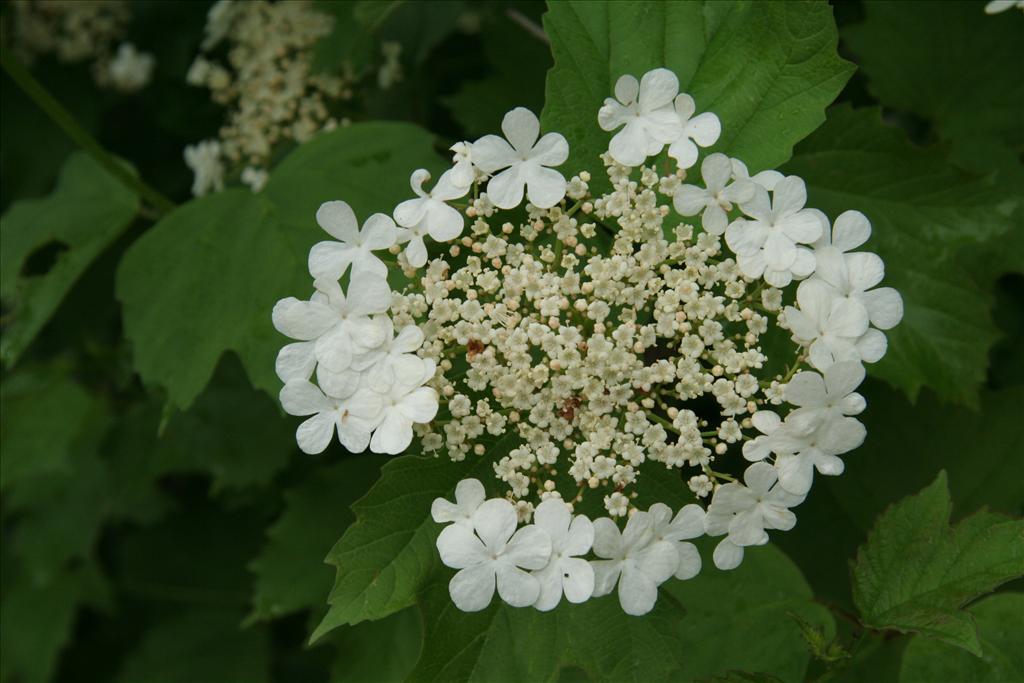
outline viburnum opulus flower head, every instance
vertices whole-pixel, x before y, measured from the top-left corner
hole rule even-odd
[[[898,293],[879,284],[885,272],[877,255],[856,251],[871,235],[867,217],[849,210],[834,221],[809,206],[803,179],[749,166],[715,147],[722,123],[680,88],[675,74],[658,68],[640,77],[622,76],[598,113],[599,126],[610,133],[602,168],[555,170],[569,159],[568,141],[519,107],[501,121],[503,133],[453,145],[452,165],[428,191],[426,171],[412,171],[413,195],[359,225],[344,202],[327,202],[316,218],[338,241],[315,246],[310,268],[316,292],[307,301],[285,298],[274,307],[273,324],[290,339],[277,358],[282,404],[290,414],[308,416],[296,433],[302,451],[321,452],[336,433],[345,450],[396,454],[409,451],[450,459],[455,496],[439,497],[425,513],[444,526],[436,540],[440,559],[453,570],[449,591],[459,610],[484,610],[496,594],[508,605],[546,610],[615,593],[624,612],[638,616],[653,609],[663,582],[698,578],[703,562],[692,540],[703,534],[722,537],[713,554],[715,568],[734,569],[746,550],[797,524],[794,510],[810,492],[815,475],[838,475],[866,434],[861,422],[863,366],[885,353],[885,331],[903,316]],[[402,268],[406,285],[391,291],[387,268]],[[595,173],[607,174],[610,189],[599,195],[590,189]],[[494,476],[460,478],[469,464]]]

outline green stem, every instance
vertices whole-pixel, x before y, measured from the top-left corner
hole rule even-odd
[[[150,204],[161,215],[177,207],[171,200],[146,184],[108,153],[100,145],[74,118],[30,73],[11,53],[3,49],[0,53],[0,59],[4,70],[15,82],[49,117],[73,141],[113,176],[139,197]]]

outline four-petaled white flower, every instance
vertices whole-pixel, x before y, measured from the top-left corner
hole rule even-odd
[[[551,540],[551,556],[547,566],[533,573],[540,583],[540,591],[534,607],[542,611],[548,611],[555,608],[564,594],[570,603],[582,603],[592,596],[595,584],[594,571],[589,562],[579,557],[590,550],[594,540],[594,526],[588,518],[582,515],[573,517],[568,506],[559,498],[550,498],[540,503],[534,511],[533,519],[536,526],[544,530]]]
[[[437,367],[432,359],[416,359],[421,362],[417,365],[410,365],[407,372],[396,372],[390,389],[382,395],[383,407],[379,424],[374,431],[370,444],[370,450],[376,453],[397,454],[405,450],[412,441],[414,424],[426,424],[435,418],[439,406],[438,395],[434,388],[423,386],[435,373]]]
[[[425,192],[421,187],[431,176],[425,169],[419,169],[412,174],[410,184],[417,198],[404,201],[394,209],[394,219],[400,227],[397,237],[397,243],[408,243],[405,255],[411,266],[422,267],[427,261],[427,252],[423,237],[428,234],[436,242],[447,242],[459,236],[464,228],[464,218],[461,212],[445,202],[466,196],[472,181],[462,184],[461,172],[453,168],[443,174],[430,192]]]
[[[606,98],[598,114],[599,125],[605,132],[623,128],[611,138],[608,150],[613,159],[624,166],[640,166],[647,157],[657,155],[665,146],[679,140],[682,128],[679,117],[672,105],[679,89],[678,77],[668,69],[660,68],[646,72],[639,82],[631,75],[622,75],[615,84],[615,98]]]
[[[365,272],[386,279],[387,265],[372,252],[390,248],[396,242],[397,230],[394,222],[389,216],[378,213],[368,217],[361,231],[352,208],[345,201],[329,201],[321,205],[316,214],[317,224],[338,241],[321,241],[310,250],[307,267],[312,277],[338,280],[351,264],[353,275]]]
[[[822,280],[814,278],[800,283],[797,292],[798,308],[790,306],[785,308],[785,320],[796,342],[809,346],[809,363],[817,369],[824,370],[838,361],[854,361],[875,362],[884,355],[887,344],[884,334],[876,330],[868,329],[868,317],[862,305],[850,299],[837,295],[834,289]]]
[[[422,367],[422,359],[413,354],[423,345],[424,333],[417,325],[406,325],[395,335],[393,322],[387,316],[381,316],[378,320],[384,331],[384,340],[380,345],[364,354],[353,359],[352,368],[360,372],[365,372],[367,384],[383,391],[390,387],[398,376],[411,376]]]
[[[702,563],[699,553],[695,545],[686,541],[703,535],[705,511],[699,505],[693,504],[685,505],[673,518],[671,508],[662,503],[656,503],[649,508],[649,513],[653,519],[654,542],[666,541],[672,544],[678,554],[678,566],[674,573],[675,577],[682,580],[691,579],[699,573]]]
[[[696,105],[691,95],[681,92],[674,100],[674,109],[680,123],[681,128],[679,136],[668,148],[668,155],[676,159],[679,167],[685,169],[691,168],[696,162],[699,154],[698,146],[705,148],[714,144],[718,139],[721,133],[721,122],[715,113],[707,112],[692,116],[696,110]]]
[[[674,574],[679,567],[679,556],[673,543],[665,540],[656,541],[654,531],[654,519],[649,513],[638,511],[629,518],[621,534],[613,519],[605,517],[597,519],[594,523],[595,536],[593,547],[594,555],[606,559],[591,561],[595,574],[595,585],[594,596],[599,597],[610,593],[618,581],[618,596],[623,610],[630,615],[642,615],[652,611],[657,599],[657,587]]]
[[[350,453],[362,453],[369,443],[371,431],[383,405],[380,396],[371,391],[361,390],[346,399],[327,396],[316,386],[305,380],[293,380],[283,386],[279,397],[285,412],[294,416],[313,416],[301,423],[296,432],[297,442],[301,450],[308,454],[317,454],[325,450],[336,430],[339,441]]]
[[[551,553],[551,542],[546,532],[534,525],[529,525],[517,530],[517,516],[514,506],[506,500],[497,498],[482,502],[472,516],[472,528],[464,524],[450,524],[440,534],[436,543],[442,562],[447,566],[459,570],[449,582],[449,591],[454,604],[461,610],[469,612],[480,611],[490,603],[496,587],[501,600],[514,607],[525,607],[535,603],[540,592],[540,581],[525,570],[539,570],[547,564]]]
[[[390,290],[385,280],[365,272],[353,275],[349,284],[347,297],[336,280],[318,279],[314,283],[321,297],[315,295],[308,301],[301,301],[292,297],[281,300],[275,305],[272,316],[276,329],[290,338],[305,341],[315,341],[314,349],[316,361],[335,373],[349,369],[354,357],[380,345],[384,341],[385,331],[380,324],[371,319],[368,315],[385,312],[390,304]]]
[[[489,174],[497,173],[488,181],[486,193],[497,208],[510,209],[521,205],[525,185],[527,198],[535,207],[544,209],[553,207],[564,197],[567,184],[565,178],[551,167],[564,163],[569,156],[569,147],[565,138],[559,133],[548,133],[539,139],[540,125],[536,115],[524,108],[518,107],[505,114],[501,126],[507,140],[495,135],[486,135],[471,145],[472,163],[479,169]]]
[[[701,219],[702,225],[707,232],[717,235],[724,234],[728,223],[727,211],[732,210],[734,204],[750,201],[755,191],[755,186],[750,180],[738,180],[730,183],[732,175],[732,166],[729,158],[725,154],[715,153],[706,157],[701,166],[701,173],[705,184],[704,188],[694,185],[683,185],[678,188],[673,198],[674,207],[680,215],[691,216],[703,211]]]
[[[473,528],[473,516],[486,497],[484,487],[479,480],[472,478],[460,480],[456,486],[454,494],[456,503],[453,503],[443,498],[437,498],[432,502],[431,515],[435,522],[459,524],[471,529]]]
[[[734,569],[742,560],[744,547],[765,544],[768,539],[766,529],[788,530],[795,526],[796,517],[789,509],[801,503],[805,496],[791,493],[778,485],[778,473],[770,464],[759,462],[748,467],[744,474],[745,485],[738,483],[728,483],[717,489],[705,517],[705,532],[712,536],[728,535],[715,550],[713,557],[715,565],[720,569]]]
[[[876,254],[868,252],[848,253],[864,243],[870,235],[871,227],[867,218],[859,211],[846,211],[837,218],[831,232],[831,240],[827,228],[815,246],[815,254],[817,261],[814,278],[823,280],[833,287],[838,294],[858,302],[863,306],[871,324],[880,330],[892,329],[903,317],[903,302],[899,293],[891,287],[875,288],[884,277],[884,262]]]
[[[813,254],[809,249],[796,245],[814,243],[821,235],[822,227],[818,217],[812,212],[804,208],[806,201],[806,188],[803,180],[795,176],[789,176],[775,184],[770,201],[767,191],[757,186],[751,200],[741,205],[741,210],[753,220],[738,219],[729,225],[725,233],[728,246],[737,256],[737,263],[744,275],[753,278],[763,277],[768,284],[777,287],[785,287],[795,278],[807,277],[814,271],[815,261]]]
[[[837,363],[826,369],[821,374],[811,371],[803,371],[796,374],[785,386],[783,393],[786,401],[798,407],[798,411],[824,413],[826,417],[833,414],[852,416],[860,414],[866,408],[866,401],[860,394],[855,392],[865,378],[864,366],[856,362],[847,361]]]

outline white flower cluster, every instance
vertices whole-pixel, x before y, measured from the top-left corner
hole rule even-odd
[[[584,515],[573,515],[571,507],[556,497],[541,501],[533,515],[533,523],[517,529],[516,508],[505,498],[486,499],[484,487],[477,479],[466,479],[457,484],[454,504],[440,497],[434,501],[431,512],[435,522],[449,524],[439,535],[436,544],[443,564],[459,570],[450,581],[450,593],[456,606],[463,611],[480,611],[489,605],[496,589],[502,600],[515,607],[532,606],[544,612],[556,608],[563,596],[572,604],[611,593],[618,583],[618,596],[625,613],[639,616],[650,611],[656,603],[658,586],[672,576],[685,580],[698,574],[702,562],[695,546],[686,541],[704,534],[705,511],[696,504],[687,505],[673,518],[670,507],[656,502],[647,512],[634,512],[621,533],[614,521],[604,517],[593,522]],[[592,551],[599,559],[588,561],[581,557]]]
[[[699,164],[701,183],[685,183],[703,148],[716,144],[721,124],[679,89],[675,74],[658,68],[639,79],[623,75],[598,115],[601,128],[615,133],[603,158],[610,191],[592,195],[593,177],[585,170],[567,180],[556,168],[570,156],[568,142],[558,133],[541,134],[538,117],[519,107],[502,120],[504,138],[494,135],[453,146],[453,165],[426,191],[427,171],[412,174],[413,198],[367,220],[361,232],[347,204],[330,201],[318,211],[318,223],[339,241],[314,245],[308,261],[316,292],[308,301],[285,299],[274,310],[275,326],[294,340],[277,359],[284,407],[291,414],[314,415],[298,429],[298,444],[309,453],[325,449],[335,429],[347,450],[399,453],[419,434],[421,450],[443,453],[453,460],[486,457],[506,494],[488,501],[482,483],[466,479],[456,488],[456,502],[434,501],[433,519],[450,524],[437,539],[441,560],[458,571],[450,583],[452,599],[461,610],[484,609],[496,591],[510,605],[552,609],[564,595],[574,603],[617,590],[624,611],[641,615],[653,608],[661,582],[695,576],[702,562],[690,539],[704,534],[723,537],[713,554],[716,567],[729,569],[739,565],[746,547],[767,543],[769,530],[789,530],[817,472],[828,476],[843,472],[842,456],[863,442],[862,363],[876,362],[886,350],[884,333],[902,318],[902,301],[894,289],[877,287],[885,271],[877,255],[855,251],[870,235],[866,217],[849,210],[831,226],[823,213],[807,207],[804,181],[769,170],[752,175],[742,161],[712,152]],[[676,514],[643,484],[659,480],[709,503],[684,505]],[[391,262],[409,283],[393,293],[387,286]]]
[[[140,90],[149,83],[154,66],[153,55],[140,52],[130,43],[121,43],[115,52],[113,48],[126,32],[131,18],[130,4],[122,0],[11,0],[11,46],[21,59],[30,63],[43,54],[55,54],[61,62],[72,63],[90,60],[94,77],[98,85],[129,93]]]
[[[313,45],[332,31],[333,19],[316,9],[312,3],[297,0],[286,2],[219,0],[209,11],[201,54],[194,61],[187,75],[188,84],[209,88],[214,101],[230,109],[218,140],[208,140],[185,149],[185,160],[196,175],[192,193],[197,196],[223,188],[225,165],[245,165],[241,179],[256,192],[266,181],[266,169],[276,144],[289,139],[302,143],[318,132],[340,125],[327,108],[330,102],[351,98],[351,75],[312,73]],[[225,43],[227,55],[226,66],[210,55]]]

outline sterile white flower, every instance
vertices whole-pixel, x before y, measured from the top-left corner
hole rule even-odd
[[[537,208],[551,208],[565,197],[567,182],[561,174],[549,167],[558,166],[565,162],[569,154],[569,145],[560,133],[548,133],[539,139],[540,127],[538,118],[528,109],[517,107],[506,114],[500,126],[507,140],[495,135],[487,135],[474,142],[471,148],[472,163],[487,174],[496,174],[487,183],[487,195],[496,207],[509,210],[521,204],[525,186],[527,200]]]
[[[432,359],[420,359],[421,363],[417,366],[401,367],[408,372],[396,372],[393,383],[390,388],[383,396],[384,404],[380,422],[374,431],[369,448],[375,453],[398,454],[405,450],[412,441],[414,424],[426,424],[435,418],[439,406],[437,390],[423,385],[435,374],[436,366]]]
[[[671,508],[662,503],[656,503],[649,508],[649,513],[653,519],[654,542],[666,541],[672,544],[678,554],[678,566],[674,573],[675,577],[682,580],[691,579],[699,573],[702,563],[699,553],[695,545],[686,541],[703,535],[705,511],[701,506],[694,504],[685,505],[673,518]]]
[[[413,354],[422,346],[424,339],[423,331],[415,325],[406,325],[395,335],[393,322],[387,316],[382,316],[377,319],[384,330],[384,339],[382,343],[359,357],[353,359],[352,367],[356,370],[365,372],[368,385],[378,387],[382,391],[391,386],[397,376],[409,376],[414,367],[422,368],[422,359]]]
[[[469,612],[480,611],[489,605],[496,587],[501,600],[514,607],[524,607],[534,604],[540,592],[540,582],[525,570],[538,570],[547,564],[551,553],[551,542],[546,532],[532,524],[516,530],[517,518],[514,506],[504,499],[491,499],[482,503],[473,514],[472,527],[462,524],[450,524],[440,534],[436,543],[442,562],[447,566],[459,570],[449,582],[450,596],[458,609]]]
[[[630,516],[622,533],[610,518],[600,518],[594,521],[595,535],[593,549],[594,555],[606,559],[591,561],[595,575],[594,598],[609,594],[618,582],[618,594],[621,606],[626,613],[638,616],[652,611],[657,599],[657,587],[674,574],[679,567],[679,556],[673,544],[665,540],[656,541],[654,537],[654,518],[648,513],[639,511]]]
[[[478,172],[472,162],[472,143],[463,141],[452,145],[449,149],[453,154],[452,181],[455,185],[469,187],[478,180]]]
[[[680,136],[682,128],[679,116],[673,107],[673,101],[679,90],[678,77],[668,69],[660,68],[646,72],[639,83],[632,75],[622,75],[615,84],[615,98],[606,98],[598,114],[599,126],[606,131],[613,131],[621,126],[622,130],[614,135],[609,144],[608,153],[619,163],[626,166],[639,166],[648,157],[660,153],[664,146],[675,142]]]
[[[579,557],[590,551],[594,538],[593,524],[587,517],[580,515],[572,516],[570,509],[560,498],[550,498],[540,503],[533,512],[533,523],[546,532],[551,542],[551,558],[545,567],[533,573],[540,583],[540,592],[534,607],[542,611],[548,611],[555,608],[564,594],[570,603],[582,603],[592,596],[594,588],[594,571],[589,562]]]
[[[746,202],[752,199],[755,189],[754,184],[747,180],[738,180],[730,183],[732,172],[732,166],[729,158],[725,154],[715,153],[706,157],[701,166],[701,173],[705,184],[704,188],[694,185],[683,185],[678,188],[673,198],[673,203],[676,210],[681,216],[691,216],[703,211],[701,219],[702,225],[707,232],[717,235],[724,234],[728,223],[727,211],[732,210],[734,204]]]
[[[212,191],[220,192],[224,187],[224,167],[221,157],[221,144],[215,140],[206,140],[193,145],[186,146],[184,153],[184,159],[189,168],[193,171],[194,178],[191,190],[193,195],[197,197],[202,196]]]
[[[777,455],[775,463],[780,485],[789,492],[804,496],[811,488],[814,469],[824,475],[836,476],[844,472],[844,462],[837,456],[859,447],[863,443],[866,433],[864,425],[854,418],[837,416],[824,418],[817,414],[793,411],[771,437],[773,449]]]
[[[382,399],[371,391],[361,391],[346,399],[326,396],[319,388],[305,380],[294,380],[285,384],[280,393],[280,400],[283,408],[288,414],[301,416],[312,415],[299,426],[296,433],[297,442],[301,450],[308,454],[317,454],[325,450],[336,429],[339,441],[349,452],[359,453],[365,450],[369,442],[372,426],[382,407]]]
[[[816,266],[814,277],[825,281],[841,295],[854,300],[863,305],[872,325],[881,330],[891,329],[903,318],[903,303],[900,294],[891,287],[874,288],[884,278],[884,264],[881,258],[871,252],[848,252],[864,243],[870,235],[871,227],[867,218],[859,211],[846,211],[837,218],[831,232],[831,240],[827,228],[815,246]]]
[[[717,141],[721,133],[721,122],[715,113],[707,112],[692,116],[696,110],[696,105],[691,95],[681,92],[674,100],[674,109],[680,123],[681,129],[679,137],[668,147],[668,155],[676,159],[680,168],[686,169],[692,167],[696,163],[699,153],[698,146],[704,148],[709,147]]]
[[[737,256],[737,262],[744,275],[753,278],[763,277],[768,284],[777,287],[785,287],[795,278],[807,277],[814,271],[815,261],[813,254],[809,249],[796,245],[813,243],[820,237],[822,230],[821,223],[815,214],[803,208],[806,202],[806,188],[803,180],[795,176],[788,176],[776,184],[769,200],[768,192],[757,186],[751,200],[741,205],[741,210],[753,220],[738,219],[729,225],[725,233],[727,245]]]
[[[883,333],[868,329],[868,318],[863,306],[856,302],[840,296],[826,282],[816,279],[811,279],[800,283],[797,292],[798,308],[790,306],[785,308],[785,320],[796,342],[809,346],[809,363],[820,371],[839,361],[854,361],[875,362],[885,354],[886,342]]]
[[[321,228],[338,241],[322,241],[313,246],[308,257],[309,272],[315,278],[326,278],[338,280],[351,264],[353,276],[358,273],[369,273],[381,278],[386,278],[388,269],[386,264],[372,252],[387,249],[396,243],[397,231],[394,221],[387,215],[380,213],[373,214],[365,222],[361,230],[352,208],[345,201],[328,201],[321,205],[316,214],[316,219]]]
[[[821,374],[807,371],[798,373],[786,386],[784,392],[787,401],[797,406],[783,421],[772,411],[758,411],[752,418],[753,425],[765,434],[743,444],[743,454],[748,461],[762,460],[774,452],[777,456],[775,463],[781,486],[794,494],[806,494],[811,486],[814,468],[824,475],[840,475],[844,469],[844,462],[837,456],[860,446],[866,434],[863,424],[849,416],[861,413],[866,404],[862,396],[853,390],[864,380],[864,369],[860,363],[847,361],[832,365]]]
[[[425,192],[421,187],[431,176],[425,169],[419,169],[412,174],[410,184],[417,198],[404,201],[397,206],[392,214],[400,227],[397,237],[398,243],[409,243],[405,250],[407,261],[415,267],[422,267],[427,261],[427,251],[423,237],[428,235],[437,242],[446,242],[454,239],[462,233],[464,226],[464,217],[459,211],[444,202],[464,197],[467,193],[471,184],[458,184],[465,179],[460,177],[461,172],[453,168],[443,174],[430,192]]]
[[[803,371],[796,374],[786,385],[783,392],[786,401],[806,412],[813,411],[851,416],[860,414],[866,408],[866,401],[860,394],[855,392],[865,378],[865,369],[860,363],[849,361],[837,363],[824,370],[821,374],[811,371]]]
[[[354,357],[378,346],[384,341],[385,329],[368,315],[385,312],[390,304],[390,290],[385,280],[365,272],[353,275],[349,283],[347,297],[336,280],[317,279],[314,283],[321,296],[314,296],[308,301],[301,301],[293,297],[283,299],[275,305],[272,318],[276,329],[290,338],[305,341],[315,341],[314,351],[317,361],[331,371],[340,372],[348,369]]]
[[[481,482],[473,478],[468,478],[460,481],[455,487],[455,504],[443,498],[437,498],[432,502],[431,515],[435,522],[442,523],[451,523],[465,526],[469,529],[473,529],[473,516],[486,497],[485,490]]]
[[[711,536],[729,535],[720,543],[721,553],[717,548],[713,558],[718,569],[731,569],[736,567],[742,559],[742,547],[763,544],[769,539],[765,529],[787,530],[795,526],[796,517],[789,509],[803,502],[804,496],[791,493],[778,485],[778,473],[770,464],[759,462],[748,467],[744,473],[745,486],[737,482],[730,482],[718,488],[715,492],[705,518],[705,532]]]

